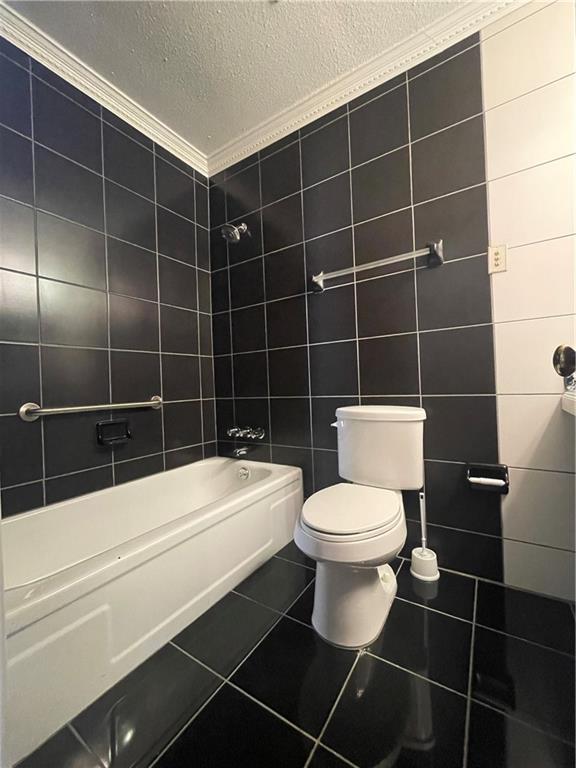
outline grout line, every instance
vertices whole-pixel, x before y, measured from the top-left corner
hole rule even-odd
[[[42,314],[40,298],[39,263],[38,232],[38,227],[36,209],[37,196],[36,183],[36,158],[34,137],[35,133],[31,63],[29,58],[30,65],[28,73],[30,115],[31,139],[32,179],[32,196],[33,202],[32,206],[34,223],[34,247],[35,283],[37,318],[38,348],[38,369],[39,403],[42,408],[44,402],[42,364]],[[42,469],[42,489],[43,505],[47,504],[46,477],[46,445],[44,420],[41,418],[40,431],[41,461]]]
[[[268,344],[268,321],[267,302],[266,279],[265,264],[263,256],[260,268],[264,301],[265,305],[263,310],[264,318],[264,342],[266,350],[265,352],[267,403],[268,429],[269,436],[271,437],[272,425],[271,403],[270,396],[270,372]],[[260,159],[258,165],[258,190],[260,206],[262,204],[262,167]],[[260,235],[262,246],[264,243],[264,218],[261,214],[259,217],[260,227]],[[272,463],[272,448],[270,443],[268,450],[268,458]],[[232,359],[232,369],[234,361]]]
[[[105,278],[107,349],[108,371],[108,384],[109,402],[113,404],[112,370],[111,331],[111,311],[110,292],[109,288],[110,280],[109,258],[107,233],[108,229],[107,222],[107,215],[106,184],[102,182],[101,187],[104,240],[103,244],[104,248]],[[99,120],[100,136],[100,154],[102,173],[103,179],[105,171],[104,132],[102,117],[102,108],[100,104],[100,116]],[[115,449],[112,449],[110,456],[110,464],[112,476],[112,486],[116,486],[115,461]],[[109,417],[113,414],[103,412],[104,418]]]
[[[362,651],[356,651],[355,656],[350,669],[330,710],[327,716],[323,726],[318,736],[315,741],[315,745],[306,762],[303,768],[309,768],[314,755],[333,715],[343,695],[345,689],[349,682],[362,655]]]
[[[412,151],[412,143],[410,97],[410,82],[408,76],[408,72],[406,72],[406,98],[408,143],[410,191],[411,230],[412,238],[412,249],[415,250],[416,246],[416,232],[414,198],[413,162]],[[418,291],[418,284],[416,266],[416,259],[412,259],[413,271],[414,313],[416,340],[417,369],[418,373],[418,389],[419,405],[422,409],[423,400],[422,393],[422,368],[420,339],[419,316]],[[425,479],[424,481],[424,493],[425,491]]]
[[[436,686],[457,696],[463,699],[467,698],[466,694],[449,687],[444,684],[430,678],[425,677],[424,675],[378,655],[370,651],[366,651],[365,655],[375,659],[381,662],[389,665],[414,676],[432,685]]]
[[[510,712],[506,712],[486,702],[476,699],[472,699],[472,704],[485,708],[502,716],[503,720],[508,720],[526,726],[529,730],[533,730],[544,735],[552,740],[570,746],[574,751],[574,742],[552,733],[544,726],[538,724],[531,720],[524,720],[518,717],[514,714]]]
[[[400,601],[433,613],[444,616],[444,617],[470,625],[472,623],[472,619],[467,619],[452,613],[440,610],[408,598],[397,595],[394,598]],[[399,572],[401,565],[398,570]]]
[[[288,559],[277,554],[272,557],[276,557],[275,558],[309,570],[315,571],[315,566],[310,566]],[[285,447],[287,446],[282,446]]]
[[[199,665],[209,671],[222,681],[222,685],[228,685],[237,692],[243,695],[295,730],[306,736],[306,737],[314,741],[314,737],[309,733],[293,723],[284,716],[245,690],[230,680],[234,673],[232,673],[228,676],[224,676],[219,673],[184,649],[176,645],[171,641],[168,643]],[[258,643],[256,648],[276,625],[278,621],[274,625]],[[195,719],[197,712],[195,716],[189,721],[188,725]]]
[[[307,378],[308,392],[307,396],[308,402],[308,422],[310,438],[310,449],[312,492],[316,491],[316,465],[313,447],[314,443],[313,414],[312,399],[311,400],[312,388],[310,343],[309,302],[307,295],[304,301],[306,336],[306,348]],[[300,200],[300,209],[303,238],[305,231],[306,224],[305,217],[303,178],[302,139],[299,131],[299,140],[298,150],[299,158]],[[305,268],[305,280],[307,272],[307,248],[305,240],[303,243],[303,256]],[[266,353],[269,355],[270,350]]]
[[[358,274],[353,272],[354,310],[356,357],[357,391],[359,397],[362,390],[361,383],[360,343],[358,309]],[[349,167],[352,163],[351,135],[350,112],[349,105],[347,105],[347,125],[348,155]],[[352,170],[350,167],[348,180],[349,186],[350,216],[351,223],[354,219],[353,185],[352,178]],[[352,253],[352,264],[355,269],[357,265],[356,248],[355,249],[356,232],[353,228],[351,233]]]
[[[473,677],[474,654],[475,646],[475,636],[477,608],[478,582],[479,581],[475,580],[472,625],[469,650],[469,656],[468,660],[469,666],[468,672],[467,695],[465,723],[463,754],[463,759],[462,768],[466,768],[468,760],[471,705],[471,697]]]
[[[69,721],[64,727],[64,729],[68,729],[71,733],[73,737],[88,753],[90,757],[95,759],[98,765],[102,768],[107,768],[103,761],[100,758],[100,757],[90,746],[84,739],[73,724],[73,721]],[[39,749],[44,745],[40,745]]]
[[[153,760],[152,760],[147,768],[154,768],[160,760],[170,749],[200,714],[211,702],[227,683],[223,679],[221,683],[194,713],[190,719],[177,732],[160,751]],[[195,661],[198,661],[175,645],[170,640],[170,644]]]

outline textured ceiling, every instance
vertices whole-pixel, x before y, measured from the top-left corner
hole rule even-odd
[[[11,6],[197,148],[208,155],[250,129],[412,35],[452,11],[457,2],[413,0],[397,2],[291,0],[227,2],[217,0],[178,2],[84,2],[43,0],[39,2],[10,2]]]

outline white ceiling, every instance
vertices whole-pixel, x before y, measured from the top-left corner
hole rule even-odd
[[[479,5],[461,0],[406,0],[398,2],[296,0],[225,2],[219,0],[176,2],[84,2],[43,0],[39,2],[13,2],[9,5],[208,157],[263,122],[300,101],[454,11],[455,6]]]

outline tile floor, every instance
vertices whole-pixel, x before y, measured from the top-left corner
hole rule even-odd
[[[161,650],[94,703],[21,764],[19,768],[217,768],[239,767],[328,768],[391,766],[399,768],[565,768],[574,767],[574,615],[570,605],[444,571],[436,587],[413,581],[407,563],[398,559],[398,595],[383,633],[369,649],[361,653],[336,649],[319,640],[310,626],[315,570],[291,543]]]

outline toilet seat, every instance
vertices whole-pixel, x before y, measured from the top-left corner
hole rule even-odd
[[[314,494],[304,503],[301,515],[301,524],[308,533],[316,538],[329,541],[357,541],[379,536],[396,526],[403,515],[402,498],[400,492],[375,487],[341,483],[325,489]]]

